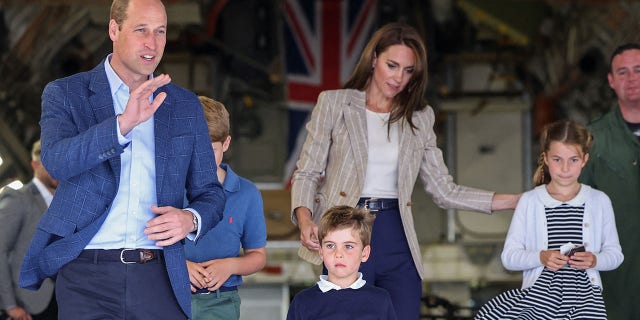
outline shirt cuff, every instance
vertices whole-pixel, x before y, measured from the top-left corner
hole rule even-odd
[[[116,120],[117,133],[118,141],[121,146],[125,146],[131,142],[132,140],[132,134],[133,130],[131,131],[125,136],[122,135],[121,132],[119,124],[118,119],[117,119],[119,115],[117,115]]]
[[[201,217],[198,212],[194,209],[190,208],[186,208],[182,209],[185,210],[189,211],[197,217],[198,224],[196,232],[192,232],[187,235],[187,239],[194,241],[199,237],[202,223],[201,221],[202,221]]]

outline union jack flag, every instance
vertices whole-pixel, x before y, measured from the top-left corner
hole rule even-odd
[[[285,183],[288,187],[306,133],[303,127],[319,93],[324,90],[337,89],[341,88],[351,74],[370,35],[375,22],[376,0],[284,0],[284,25],[285,63],[287,82],[287,96],[289,108],[289,154],[285,170]]]

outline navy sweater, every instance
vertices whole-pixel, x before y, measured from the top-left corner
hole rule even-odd
[[[386,290],[367,284],[361,288],[357,289],[330,290],[324,294],[317,285],[305,289],[296,294],[288,310],[287,320],[308,320],[312,319],[317,320],[323,319],[340,320],[351,320],[355,319],[362,320],[397,320],[393,307],[390,296]]]

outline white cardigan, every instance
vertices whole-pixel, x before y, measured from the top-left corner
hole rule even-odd
[[[516,271],[523,271],[522,289],[532,286],[543,271],[544,266],[540,260],[540,251],[548,249],[548,236],[547,223],[544,206],[554,207],[564,203],[551,197],[546,190],[546,185],[541,185],[524,193],[519,201],[513,216],[501,257],[504,267],[509,270]],[[592,252],[597,258],[596,267],[586,270],[592,284],[602,287],[599,271],[613,270],[621,264],[624,258],[619,241],[611,202],[606,194],[587,185],[582,184],[578,195],[567,203],[573,206],[585,205],[583,224],[583,241],[587,251]]]

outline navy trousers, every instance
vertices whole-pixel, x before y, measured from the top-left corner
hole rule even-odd
[[[371,252],[369,260],[361,265],[360,270],[363,274],[363,278],[369,283],[385,289],[389,292],[398,319],[408,320],[419,319],[422,293],[422,282],[412,258],[401,221],[399,209],[394,209],[375,212],[376,217],[372,231]]]
[[[59,319],[79,319],[83,320],[124,319],[128,320],[157,319],[187,319],[186,315],[182,311],[173,293],[163,258],[157,259],[141,264],[124,264],[119,261],[102,261],[80,257],[63,267],[58,274],[56,281],[56,295],[58,303]]]

